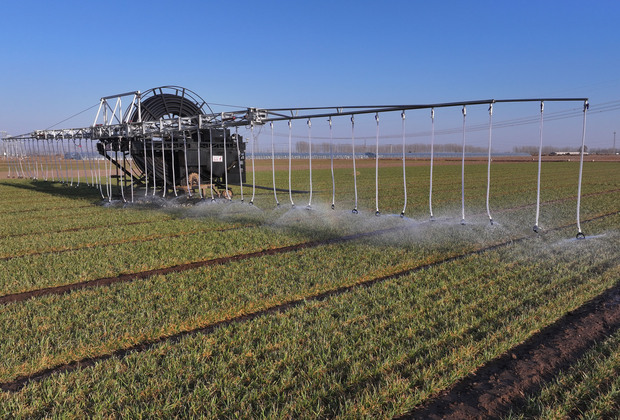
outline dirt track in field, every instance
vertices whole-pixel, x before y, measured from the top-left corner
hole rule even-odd
[[[403,419],[464,419],[497,418],[508,413],[510,408],[515,406],[524,400],[526,395],[536,392],[559,372],[568,368],[596,343],[604,340],[620,328],[620,285],[616,285],[539,332],[521,344],[483,366],[474,373],[464,378],[423,406],[398,418]]]

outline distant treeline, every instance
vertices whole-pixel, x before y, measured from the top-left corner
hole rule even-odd
[[[581,147],[565,147],[543,146],[542,151],[542,155],[548,155],[554,152],[570,152],[581,151]],[[539,151],[539,146],[513,146],[513,153],[524,153],[532,155],[538,155]],[[614,152],[613,148],[597,148],[591,149],[586,146],[585,145],[584,150],[590,154],[613,154]]]
[[[454,144],[435,144],[434,151],[440,153],[457,153],[462,151],[462,144],[452,143]],[[430,144],[408,144],[406,147],[406,153],[430,153],[431,149]],[[383,144],[379,146],[379,153],[398,153],[402,152],[402,144]],[[312,152],[317,153],[330,153],[330,145],[327,141],[322,143],[312,143]],[[356,153],[374,153],[376,150],[376,144],[355,144]],[[352,153],[352,144],[333,144],[333,153]],[[308,153],[310,149],[308,141],[297,141],[295,148],[295,152],[300,153]],[[488,148],[465,145],[466,153],[479,153],[486,152]]]

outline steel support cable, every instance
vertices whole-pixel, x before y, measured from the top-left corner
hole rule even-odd
[[[200,199],[204,199],[201,182],[201,142],[202,140],[201,135],[201,131],[200,129],[202,121],[202,116],[199,116],[199,120],[197,132],[197,155],[198,169],[197,167],[198,173],[198,183],[199,195]],[[172,159],[173,185],[175,196],[177,196],[176,186],[176,182],[174,178],[175,171],[174,166],[175,166],[174,159],[174,142],[172,142],[171,153]],[[172,139],[172,133],[171,136]]]
[[[251,206],[252,205],[254,204],[255,192],[256,188],[255,169],[255,146],[256,140],[254,132],[254,123],[251,123],[250,128],[251,126],[251,142],[252,146],[251,149],[252,171],[252,196],[250,202]]]
[[[332,120],[331,115],[328,120],[329,124],[330,142],[330,165],[332,185],[332,199],[331,208],[335,210],[335,186],[334,167],[333,144],[333,139]]]
[[[465,196],[464,192],[465,188],[465,144],[466,122],[466,106],[463,106],[462,110],[463,118],[462,143],[462,154],[461,177],[461,201],[462,205],[461,214],[462,215],[461,224],[465,224]]]
[[[210,186],[209,184],[211,200],[212,202],[216,199],[214,198],[213,177],[213,131],[211,127],[209,129],[209,135],[210,139],[209,139],[210,161]]]
[[[226,127],[222,124],[223,134],[223,156],[224,170],[225,190],[225,194],[226,198],[230,201],[232,200],[232,196],[229,192],[228,183],[228,175],[227,152],[226,142],[227,138],[227,131]]]
[[[578,232],[576,236],[577,239],[584,239],[585,237],[581,229],[580,216],[581,193],[582,181],[583,166],[585,147],[586,123],[586,117],[587,111],[589,107],[588,100],[584,101],[583,114],[583,118],[582,137],[581,146],[580,161],[578,182],[577,205],[576,216],[577,222]]]
[[[171,162],[172,180],[173,190],[175,197],[178,197],[178,192],[176,186],[177,185],[176,180],[176,176],[174,152],[175,143],[174,142],[174,135],[171,131],[170,136],[171,134]],[[200,180],[199,182],[199,190],[200,188]],[[200,145],[200,141],[199,139],[199,143]],[[200,170],[199,173],[200,175]]]
[[[431,146],[430,169],[430,177],[429,196],[429,200],[430,220],[434,220],[433,210],[432,205],[433,181],[433,175],[434,153],[435,127],[435,123],[434,108],[431,108],[431,126],[432,124],[431,133]]]
[[[312,140],[311,125],[312,127],[311,119],[307,119],[308,130],[308,134],[309,156],[309,188],[310,186],[308,208],[310,208],[312,204],[313,187],[312,178]]]
[[[271,155],[272,177],[272,181],[274,197],[276,203],[276,207],[280,205],[277,195],[276,183],[275,172],[275,157],[274,134],[274,127],[273,122],[270,122],[271,140]]]
[[[290,119],[288,121],[289,132],[288,141],[289,150],[288,163],[288,180],[289,196],[292,207],[294,208],[295,206],[292,195],[291,177],[292,163],[291,161],[292,157],[292,123]]]
[[[356,166],[355,145],[355,140],[354,119],[354,115],[351,115],[351,134],[352,154],[353,168],[354,190],[354,207],[352,211],[353,215],[358,213],[358,203],[357,180]]]
[[[537,233],[539,232],[540,201],[541,179],[541,170],[543,139],[543,133],[544,101],[540,101],[540,112],[539,135],[539,145],[538,162],[537,185],[537,190],[536,213],[535,224],[532,230]]]
[[[375,159],[375,196],[376,208],[375,215],[378,216],[380,215],[379,206],[379,178],[378,174],[379,168],[379,114],[377,113],[375,114],[376,126],[376,136]]]
[[[191,199],[192,195],[189,180],[189,175],[187,159],[187,143],[186,134],[184,130],[183,133],[183,137],[184,157],[186,183],[188,195]]]
[[[405,123],[405,119],[406,117],[404,109],[401,114],[402,124],[402,154],[403,172],[404,204],[400,216],[404,218],[407,205],[407,193],[406,170],[406,156]]]
[[[491,158],[492,134],[492,126],[493,108],[493,104],[489,104],[489,118],[488,153],[487,178],[486,204],[487,213],[491,226],[493,223],[493,219],[490,212],[490,207],[489,202],[490,192]]]
[[[243,172],[241,155],[239,143],[239,139],[238,126],[235,126],[235,142],[237,153],[237,164],[239,172],[239,180],[240,194],[240,198],[242,203],[244,202],[243,189],[243,175],[242,177]]]

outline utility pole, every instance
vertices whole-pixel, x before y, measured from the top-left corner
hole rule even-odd
[[[613,153],[615,156],[616,152],[616,131],[614,131],[614,135],[613,148]]]

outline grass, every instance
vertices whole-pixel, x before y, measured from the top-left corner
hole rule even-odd
[[[273,191],[258,189],[254,207],[235,203],[207,203],[195,207],[99,206],[99,191],[24,180],[0,181],[0,206],[6,215],[0,236],[0,290],[5,294],[110,276],[387,228],[392,231],[345,242],[162,275],[110,286],[78,290],[64,295],[44,296],[0,307],[1,350],[0,381],[4,383],[62,364],[105,355],[149,340],[159,343],[123,357],[104,358],[91,367],[53,375],[30,383],[18,393],[0,392],[0,417],[205,417],[386,418],[406,412],[473,370],[618,282],[620,241],[617,191],[620,183],[617,163],[586,164],[583,194],[598,194],[582,200],[582,218],[617,213],[584,225],[587,241],[574,241],[575,223],[576,165],[571,163],[544,164],[543,201],[559,200],[542,206],[543,235],[531,235],[535,195],[535,165],[528,163],[498,163],[493,165],[492,208],[497,224],[491,227],[485,219],[486,165],[467,165],[467,225],[460,226],[460,166],[437,166],[433,185],[437,222],[428,222],[428,187],[409,187],[408,219],[374,216],[374,169],[360,169],[360,215],[351,215],[350,171],[342,168],[337,175],[337,210],[327,208],[332,196],[329,170],[313,170],[315,210],[305,211],[304,194],[294,197],[300,208],[292,209],[286,204],[287,193],[278,194],[284,205],[274,209]],[[578,373],[560,380],[566,385],[532,397],[522,416],[547,415],[540,407],[600,407],[590,413],[603,413],[614,404],[614,383],[605,383],[600,393],[570,388],[581,381]],[[381,168],[380,204],[384,215],[402,210],[402,168]],[[617,367],[617,356],[595,356],[596,363],[584,362],[580,372],[609,372]],[[499,243],[505,246],[395,277],[391,275]],[[194,333],[172,341],[164,338],[181,332],[197,330],[226,320],[233,322],[206,333]],[[428,182],[428,167],[408,167],[411,184]],[[292,307],[245,320],[244,315],[255,314],[289,302],[296,302]],[[295,171],[295,188],[306,189],[304,171]],[[257,172],[259,185],[271,184],[271,172]],[[287,188],[288,173],[278,173],[277,186]],[[353,287],[321,300],[314,296],[346,287]],[[355,286],[386,276],[390,277],[367,286]]]

